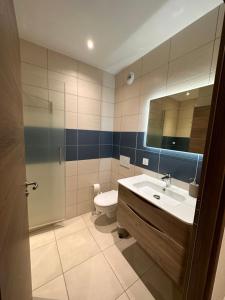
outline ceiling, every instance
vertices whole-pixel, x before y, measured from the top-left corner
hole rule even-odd
[[[153,49],[166,40],[223,2],[222,0],[128,0],[15,0],[14,1],[19,32],[20,37],[100,68],[111,73],[115,74],[125,67]],[[86,43],[87,39],[93,39],[96,47],[91,51],[87,48]]]

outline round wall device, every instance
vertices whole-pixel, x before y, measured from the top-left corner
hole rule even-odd
[[[127,77],[127,84],[130,85],[134,82],[135,76],[134,72],[130,72]]]

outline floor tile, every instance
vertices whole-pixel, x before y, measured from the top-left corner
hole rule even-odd
[[[137,281],[126,291],[128,296],[130,300],[155,300],[155,299],[146,287],[143,282],[140,279]]]
[[[85,228],[86,226],[82,218],[79,216],[57,224],[56,227],[55,231],[56,239],[59,239],[68,235],[79,231]]]
[[[120,239],[116,244],[117,247],[121,252],[131,267],[137,274],[139,277],[141,276],[149,269],[154,265],[154,263],[150,257],[141,247],[135,240],[134,238],[130,238],[126,239]]]
[[[30,249],[32,250],[39,247],[50,243],[55,241],[55,237],[54,232],[53,230],[41,230],[43,231],[39,231],[32,233],[31,232],[30,239]]]
[[[117,277],[121,283],[124,289],[126,289],[134,283],[138,278],[138,276],[134,270],[120,251],[116,245],[114,245],[104,250],[104,254],[107,260],[111,266]]]
[[[89,229],[94,238],[99,246],[101,250],[103,250],[114,244],[119,238],[115,226],[111,226],[103,229],[102,227],[101,229],[94,227],[96,226],[90,226]]]
[[[172,280],[161,270],[159,266],[154,263],[150,269],[146,272],[144,274],[141,278],[142,281],[148,289],[157,300],[172,300],[176,299],[177,300],[182,299],[180,294]]]
[[[68,300],[68,298],[64,280],[63,276],[60,276],[43,286],[33,292],[33,300],[48,300],[52,299],[57,300]]]
[[[73,234],[71,234],[57,241],[59,251],[63,269],[64,272],[69,269],[79,264],[92,256],[96,255],[100,250],[95,241],[91,235],[88,229],[85,229],[80,231]]]
[[[118,300],[129,300],[129,299],[126,293],[124,293],[118,298],[116,299]]]
[[[62,271],[56,243],[55,244],[54,242],[49,244],[35,249],[31,251],[31,261],[32,283],[32,288],[35,289],[45,284],[54,279],[58,276],[62,274]]]
[[[93,257],[76,267],[65,273],[65,278],[70,300],[84,299],[87,300],[114,300],[118,298],[123,292],[122,288],[120,284],[115,275],[106,261],[103,255],[101,253]]]

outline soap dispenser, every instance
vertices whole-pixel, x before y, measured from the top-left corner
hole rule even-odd
[[[192,179],[194,180],[190,182],[189,187],[189,195],[192,197],[197,198],[198,196],[199,184],[197,184],[196,179],[196,178],[193,179],[192,177],[191,181]]]

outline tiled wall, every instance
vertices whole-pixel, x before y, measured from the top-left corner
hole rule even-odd
[[[58,127],[66,128],[65,135],[65,149],[66,161],[65,165],[66,207],[66,217],[70,217],[84,213],[91,210],[92,198],[92,184],[98,182],[102,183],[102,191],[109,190],[111,185],[112,132],[113,128],[114,98],[115,79],[113,75],[58,53],[22,40],[21,45],[22,74],[23,90],[30,93],[30,91],[42,100],[51,101],[60,106],[64,111],[65,118],[60,115],[56,116],[55,123],[59,122]],[[25,124],[31,124],[38,127],[48,127],[47,117],[45,122],[44,114],[33,114],[30,121],[25,114]],[[40,123],[40,117],[44,119]],[[61,124],[65,120],[65,124]]]
[[[151,149],[143,147],[143,137],[147,127],[149,107],[149,100],[214,83],[215,72],[221,33],[224,9],[224,5],[221,5],[162,44],[137,61],[120,72],[116,77],[116,96],[114,120],[114,131],[119,133],[114,133],[114,139],[112,169],[112,184],[116,188],[116,180],[125,176],[146,172],[146,168],[152,174],[159,177],[158,173],[170,172],[174,178],[187,182],[194,176],[197,165],[197,155],[166,150]],[[131,168],[126,170],[118,164],[118,159],[120,154],[126,155],[131,157]],[[131,71],[135,73],[135,80],[133,84],[129,86],[126,83],[127,74]],[[149,166],[147,167],[142,164],[142,158],[149,158]],[[200,175],[200,169],[202,162],[202,156],[200,156],[198,171],[198,178]]]

